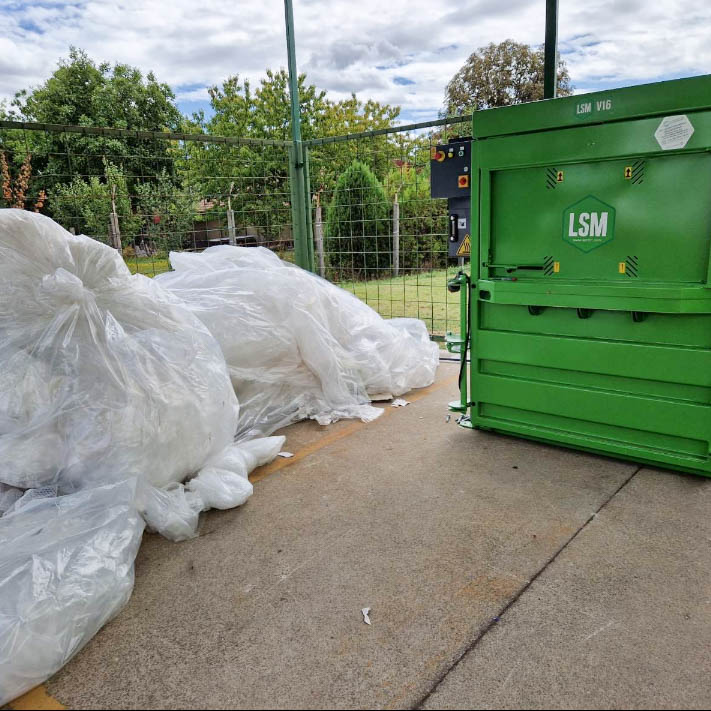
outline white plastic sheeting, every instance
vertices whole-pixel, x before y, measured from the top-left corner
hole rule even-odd
[[[134,563],[145,524],[176,542],[196,535],[199,513],[210,508],[229,508],[243,504],[253,491],[247,475],[255,467],[272,460],[283,445],[284,437],[269,437],[229,447],[211,460],[185,487],[176,482],[163,489],[147,484],[144,479],[130,478],[117,483],[83,489],[69,495],[57,496],[57,486],[29,490],[0,518],[0,706],[43,682],[70,660],[129,600],[134,582]]]
[[[0,483],[0,516],[1,516],[14,505],[17,500],[23,496],[23,490]]]
[[[89,238],[68,233],[48,218],[19,210],[0,210],[0,514],[0,646],[0,706],[57,671],[129,598],[133,582],[133,563],[144,526],[140,511],[150,527],[177,541],[196,535],[199,512],[215,505],[223,508],[242,504],[251,493],[248,471],[278,454],[283,436],[234,445],[239,409],[220,347],[199,320],[174,297],[146,277],[131,275],[118,252]],[[194,475],[187,488],[180,483]]]
[[[145,524],[134,506],[135,483],[134,479],[59,497],[35,498],[0,518],[0,706],[42,682],[59,669],[94,636],[103,625],[120,611],[131,595],[134,578],[134,562]]]
[[[150,529],[176,542],[196,537],[199,514],[212,508],[227,509],[242,505],[253,494],[253,488],[248,478],[249,473],[255,468],[273,460],[281,449],[285,440],[284,435],[260,438],[231,445],[206,461],[196,476],[190,479],[185,485],[175,482],[162,489],[149,485],[143,481],[138,484],[137,505]]]
[[[71,235],[47,217],[13,209],[0,212],[0,482],[24,489],[56,484],[61,494],[138,475],[157,486],[184,479],[234,440],[239,410],[218,345],[199,321],[182,304],[147,277],[132,276],[118,252],[88,237]]]
[[[309,416],[324,425],[343,417],[360,417],[368,422],[383,412],[369,404],[372,395],[384,400],[433,383],[440,350],[430,340],[424,323],[411,318],[386,320],[352,294],[312,274],[282,260],[265,248],[217,246],[200,253],[171,253],[170,260],[174,271],[157,276],[156,281],[184,302],[207,327],[222,348],[241,407],[238,438],[268,434],[289,423]]]

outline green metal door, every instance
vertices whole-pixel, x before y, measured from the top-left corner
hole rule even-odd
[[[700,196],[711,195],[711,153],[698,153],[690,155],[634,157],[561,166],[540,166],[496,171],[491,174],[491,263],[506,265],[540,265],[547,260],[558,262],[557,270],[525,270],[527,278],[562,279],[627,282],[631,279],[644,282],[701,283],[706,281],[711,229],[711,200],[701,200]],[[507,276],[505,269],[493,268],[491,276]],[[670,235],[678,235],[671,254]],[[632,268],[619,267],[627,261]]]

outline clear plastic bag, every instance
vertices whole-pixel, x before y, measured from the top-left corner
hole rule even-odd
[[[285,440],[285,436],[273,436],[242,442],[226,449],[208,461],[206,465],[197,476],[189,481],[186,486],[187,490],[197,495],[203,503],[203,511],[212,508],[225,510],[243,504],[252,493],[253,489],[248,477],[252,470],[273,460],[281,450]]]
[[[203,468],[185,484],[175,483],[163,488],[157,488],[143,482],[139,485],[137,504],[149,528],[174,541],[181,541],[197,536],[199,513],[211,509],[227,509],[242,505],[254,492],[248,477],[253,469],[274,459],[284,444],[285,436],[273,436],[233,444],[208,460]]]
[[[72,235],[48,218],[18,209],[0,210],[0,386],[0,482],[24,489],[56,484],[61,494],[138,475],[158,486],[181,480],[198,470],[206,460],[232,442],[239,412],[219,347],[201,323],[176,299],[143,275],[132,276],[118,252],[88,237]]]
[[[133,565],[146,521],[149,527],[176,542],[197,536],[199,512],[212,508],[226,509],[241,505],[253,494],[248,475],[256,467],[272,460],[283,447],[284,436],[257,439],[228,447],[211,459],[186,486],[175,482],[161,489],[139,478],[100,487],[88,488],[69,495],[57,496],[57,486],[28,490],[0,519],[0,706],[45,680],[68,662],[129,599],[133,585]]]
[[[23,490],[9,486],[0,482],[0,517],[16,503],[23,495]]]
[[[59,669],[91,639],[105,623],[118,613],[130,597],[134,580],[134,562],[140,543],[144,524],[134,505],[136,479],[58,497],[48,496],[27,497],[0,519],[0,706],[44,681]]]
[[[325,425],[343,417],[359,417],[367,421],[375,418],[382,412],[370,405],[370,396],[392,397],[433,383],[438,362],[438,346],[430,341],[424,322],[413,319],[385,319],[350,293],[310,273],[283,261],[266,248],[217,246],[200,253],[170,253],[173,271],[156,277],[157,282],[181,299],[208,328],[222,348],[241,406],[239,437],[267,434],[291,422],[310,417]]]
[[[154,528],[177,541],[196,535],[199,512],[208,507],[200,494],[185,490],[180,482],[197,474],[213,459],[233,447],[239,408],[220,347],[199,320],[172,295],[145,277],[131,275],[118,252],[89,238],[71,235],[47,217],[14,209],[0,211],[0,516],[0,705],[46,679],[68,661],[129,598],[133,582],[133,563],[144,526],[141,511]],[[243,489],[233,500],[242,503],[248,495]],[[204,482],[203,495],[208,496],[211,488]]]

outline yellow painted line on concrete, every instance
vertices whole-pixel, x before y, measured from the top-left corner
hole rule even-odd
[[[9,703],[9,708],[18,711],[26,711],[35,710],[39,711],[50,710],[60,710],[68,708],[49,694],[45,685],[40,685]]]
[[[250,477],[250,481],[255,483],[286,467],[290,466],[312,454],[332,444],[361,430],[369,424],[361,421],[356,421],[345,427],[321,437],[316,441],[303,447],[290,458],[278,458],[274,461],[256,470]],[[425,388],[416,391],[408,395],[409,402],[415,402],[444,387],[458,381],[459,374],[445,379]],[[384,413],[375,422],[390,414],[397,409],[388,406],[384,408]]]

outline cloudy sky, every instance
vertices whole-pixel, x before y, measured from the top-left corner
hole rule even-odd
[[[267,67],[278,68],[286,65],[283,0],[0,0],[0,100],[9,98],[16,90],[37,85],[49,76],[70,45],[84,48],[96,61],[125,62],[153,72],[175,89],[181,109],[187,113],[206,105],[206,87],[236,73],[257,80]],[[311,81],[337,99],[356,91],[359,96],[401,105],[405,121],[434,119],[442,103],[444,86],[475,47],[509,38],[534,45],[544,41],[544,0],[294,0],[298,64]],[[577,92],[711,72],[711,1],[701,0],[560,0],[560,51],[566,59]]]

